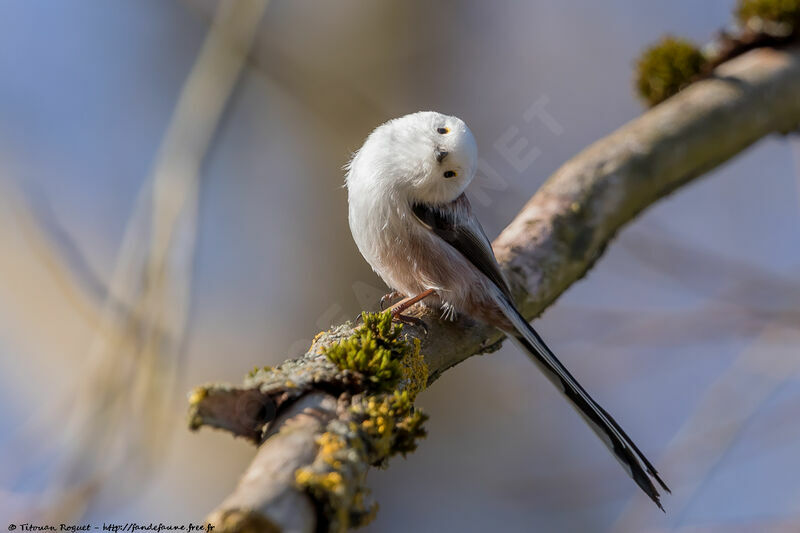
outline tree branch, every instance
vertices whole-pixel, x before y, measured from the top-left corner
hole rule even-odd
[[[534,196],[494,242],[495,252],[513,287],[521,311],[532,320],[593,265],[620,227],[660,198],[716,167],[768,134],[793,132],[800,124],[800,50],[760,48],[720,65],[709,79],[699,81],[594,144],[563,165]],[[197,389],[191,399],[191,426],[208,425],[223,428],[260,444],[260,449],[235,491],[210,516],[222,532],[250,527],[286,531],[341,530],[369,516],[362,507],[363,479],[370,464],[381,463],[395,450],[396,441],[380,450],[358,427],[365,400],[390,402],[386,396],[376,396],[362,374],[340,369],[323,354],[324,348],[351,336],[354,326],[347,324],[319,334],[308,353],[277,368],[256,372],[240,387],[212,385]],[[454,322],[443,322],[432,313],[418,315],[428,324],[428,335],[416,328],[408,328],[408,339],[420,339],[429,384],[449,368],[475,354],[493,351],[503,339],[498,331],[464,317]],[[315,469],[328,475],[314,487],[328,487],[329,495],[311,489],[297,475],[304,469],[340,460],[342,447],[356,456],[336,471]],[[393,429],[404,430],[406,411],[396,410]],[[413,376],[406,374],[399,388],[415,388]],[[366,444],[367,452],[355,452]]]

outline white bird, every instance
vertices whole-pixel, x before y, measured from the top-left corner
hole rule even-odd
[[[566,398],[607,446],[637,484],[661,509],[660,496],[650,476],[666,491],[670,492],[653,466],[614,419],[591,397],[556,357],[539,335],[516,308],[507,282],[497,263],[490,244],[464,193],[476,173],[477,147],[473,134],[461,119],[434,112],[419,112],[388,121],[374,130],[346,167],[350,226],[353,237],[363,257],[391,289],[407,297],[433,294],[427,301],[442,308],[447,318],[462,313],[497,327],[515,340]]]

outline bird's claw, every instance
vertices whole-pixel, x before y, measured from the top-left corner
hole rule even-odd
[[[395,291],[391,291],[391,292],[382,296],[380,300],[380,311],[384,311],[389,303],[401,296],[400,292]]]
[[[428,330],[427,326],[423,320],[419,318],[398,313],[392,313],[392,320],[399,323],[421,328],[426,336],[428,334]]]

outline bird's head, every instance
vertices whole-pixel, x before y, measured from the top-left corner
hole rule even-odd
[[[377,193],[384,190],[397,194],[407,196],[410,200],[429,203],[445,203],[454,200],[463,192],[475,175],[477,160],[477,146],[473,134],[461,119],[435,112],[418,112],[388,121],[375,129],[351,161],[347,179],[348,187],[352,187],[356,181]]]

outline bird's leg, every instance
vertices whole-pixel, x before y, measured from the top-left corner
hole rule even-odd
[[[435,289],[428,289],[412,297],[408,297],[395,304],[390,308],[392,315],[396,317],[401,315],[401,313],[415,304],[435,293]]]
[[[397,315],[393,316],[393,320],[400,323],[418,327],[422,329],[425,335],[427,335],[428,331],[427,325],[425,323],[422,319],[416,317],[405,315]]]
[[[383,311],[385,310],[387,304],[392,301],[401,296],[399,292],[393,289],[391,292],[381,297],[380,302],[380,310]]]
[[[427,334],[427,327],[421,319],[401,314],[406,310],[415,304],[435,293],[435,289],[428,289],[414,296],[406,298],[397,303],[390,308],[393,320],[403,323],[422,327]]]
[[[435,289],[429,289],[412,297],[408,297],[401,300],[389,308],[391,312],[393,320],[398,322],[421,327],[427,334],[427,327],[421,319],[414,317],[403,315],[402,312],[429,296],[435,293]],[[386,300],[390,300],[402,294],[396,291],[395,290],[381,298],[381,309],[382,311]],[[362,315],[360,314],[354,320],[354,324],[359,325],[362,321]]]

